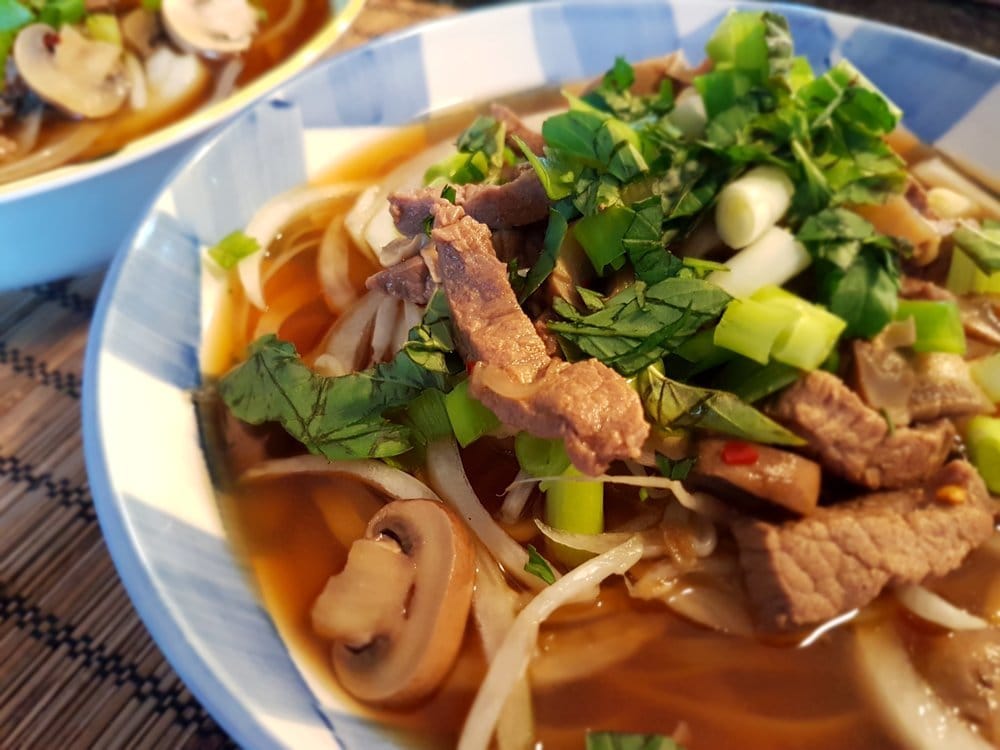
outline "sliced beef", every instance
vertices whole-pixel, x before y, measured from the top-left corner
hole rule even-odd
[[[835,375],[816,370],[808,374],[783,392],[772,406],[771,413],[779,421],[808,441],[808,448],[828,470],[848,480],[872,489],[907,487],[928,480],[944,462],[951,450],[955,436],[955,427],[947,420],[891,430],[885,418],[867,405]]]
[[[415,256],[375,273],[366,280],[366,288],[374,290],[379,290],[389,295],[420,305],[427,305],[437,287],[422,256]]]
[[[500,185],[475,184],[455,186],[455,204],[462,207],[466,214],[492,229],[524,226],[547,219],[549,211],[549,200],[535,172],[530,166],[523,165],[512,180]],[[391,214],[399,231],[405,235],[415,235],[424,231],[424,223],[431,213],[431,209],[440,199],[440,187],[428,187],[412,191],[397,192],[389,196]]]
[[[534,154],[541,156],[544,151],[544,140],[541,133],[531,128],[523,122],[519,116],[506,106],[494,102],[490,106],[490,114],[497,120],[504,123],[506,127],[506,143],[518,153],[520,148],[511,136],[516,136],[522,140]]]
[[[982,479],[971,465],[964,461],[954,461],[940,469],[925,488],[877,493],[821,509],[803,519],[777,524],[745,519],[732,524],[746,583],[760,628],[785,629],[826,620],[872,601],[886,585],[919,582],[930,576],[941,576],[958,567],[969,552],[993,536],[993,507]],[[937,500],[938,490],[945,486],[961,487],[967,499],[954,505]]]
[[[817,463],[789,451],[758,444],[737,445],[732,441],[712,438],[699,441],[695,474],[692,478],[699,484],[711,486],[723,499],[735,492],[752,496],[802,515],[812,512],[816,507],[820,494],[821,470]],[[726,459],[731,455],[739,460]]]
[[[946,704],[955,708],[959,715],[977,727],[986,739],[994,743],[1000,742],[1000,629],[991,628],[973,631],[956,631],[927,638],[921,638],[919,647],[912,652],[919,670]]]
[[[622,377],[595,359],[570,364],[552,359],[529,318],[523,313],[508,282],[506,266],[495,258],[488,228],[466,215],[461,207],[441,201],[432,208],[436,222],[431,236],[438,248],[439,268],[464,358],[476,364],[470,377],[470,393],[489,407],[507,425],[542,437],[563,439],[574,466],[591,476],[603,472],[612,460],[638,457],[649,430],[638,395]]]

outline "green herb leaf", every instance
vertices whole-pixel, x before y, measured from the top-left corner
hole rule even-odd
[[[655,456],[656,465],[661,474],[666,478],[680,481],[685,480],[697,461],[697,457],[691,457],[677,460],[673,460],[658,453]]]
[[[627,376],[632,375],[674,350],[706,324],[717,318],[732,298],[716,286],[700,279],[676,277],[666,279],[651,286],[638,282],[607,300],[600,311],[584,315],[567,303],[556,302],[556,311],[564,320],[548,323],[551,330],[586,354],[596,358]]]
[[[529,558],[524,567],[524,571],[539,578],[549,585],[555,583],[555,576],[547,561],[545,560],[534,546],[529,544],[527,548]]]
[[[665,429],[696,428],[717,432],[756,442],[783,445],[803,445],[805,441],[731,393],[687,385],[667,378],[654,366],[650,366],[639,375],[636,386],[647,413],[657,425]]]
[[[424,179],[425,185],[439,178],[453,184],[463,184],[493,182],[499,181],[506,159],[507,152],[505,146],[506,128],[505,124],[490,117],[480,116],[460,135],[456,142],[457,152],[432,166],[425,172]]]
[[[229,270],[236,266],[240,260],[258,251],[260,246],[257,240],[247,235],[242,230],[236,230],[225,237],[207,251],[208,255],[223,269]]]
[[[411,329],[407,342],[391,361],[361,372],[334,378],[321,377],[302,362],[292,344],[278,340],[274,335],[263,336],[250,346],[248,359],[220,379],[218,387],[220,395],[235,417],[252,424],[278,422],[310,451],[333,460],[397,455],[412,448],[413,437],[409,428],[384,418],[385,412],[405,406],[427,389],[447,390],[455,374],[465,369],[450,355],[454,352],[443,295],[439,293],[430,302],[421,325]]]
[[[73,24],[82,20],[86,13],[85,0],[45,0],[44,4],[39,10],[39,20],[57,29],[65,24]]]
[[[587,733],[586,740],[586,750],[685,750],[682,746],[670,737],[653,734],[640,734],[616,732],[598,732],[592,731]]]
[[[27,7],[16,0],[0,0],[0,33],[13,32],[30,23],[34,20],[34,14],[29,7]],[[5,58],[6,54],[1,57]]]
[[[554,207],[550,209],[548,222],[541,252],[538,258],[519,286],[518,297],[522,302],[538,289],[551,274],[556,265],[561,247],[568,231],[568,223],[564,213],[571,209],[565,207]]]
[[[802,226],[797,236],[813,257],[818,289],[818,299],[832,312],[847,322],[846,336],[871,338],[894,318],[898,302],[900,271],[893,241],[877,233],[872,225],[853,212],[837,208],[823,211],[809,218]]]

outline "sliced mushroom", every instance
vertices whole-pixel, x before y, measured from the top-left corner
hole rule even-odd
[[[461,645],[471,601],[474,576],[474,551],[470,536],[460,519],[442,503],[429,500],[404,500],[387,503],[369,522],[365,537],[352,544],[344,570],[330,579],[311,611],[315,632],[335,641],[332,654],[334,668],[341,685],[356,698],[369,703],[397,705],[415,702],[434,691],[452,667]]]
[[[163,23],[171,37],[183,49],[210,55],[217,54],[235,54],[243,51],[249,47],[257,28],[257,13],[247,0],[162,0],[161,11]]]
[[[128,89],[121,48],[106,42],[89,39],[71,25],[63,26],[59,32],[44,24],[34,24],[21,30],[16,38],[13,49],[13,57],[16,68],[29,87],[46,101],[72,114],[89,118],[105,117],[117,111],[126,100]]]

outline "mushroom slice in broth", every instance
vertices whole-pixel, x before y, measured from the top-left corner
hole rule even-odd
[[[257,29],[257,13],[246,0],[163,0],[161,8],[163,22],[171,38],[183,49],[210,56],[240,53],[248,48]]]

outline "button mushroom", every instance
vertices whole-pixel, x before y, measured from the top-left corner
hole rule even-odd
[[[243,51],[249,47],[257,28],[257,13],[247,0],[162,0],[161,14],[164,25],[173,40],[183,49],[209,55],[218,54],[235,54]]]
[[[128,89],[121,49],[110,43],[89,39],[71,25],[63,26],[59,32],[47,25],[38,23],[24,28],[18,33],[13,48],[13,57],[16,68],[29,87],[44,100],[72,114],[88,118],[98,118],[107,116],[118,110],[126,100]]]
[[[340,684],[355,697],[369,703],[396,705],[415,702],[434,691],[447,674],[458,655],[471,602],[474,574],[474,549],[468,532],[460,519],[443,504],[430,500],[404,500],[388,503],[371,518],[364,537],[352,544],[344,570],[330,579],[312,609],[314,631],[334,641],[332,660]]]

